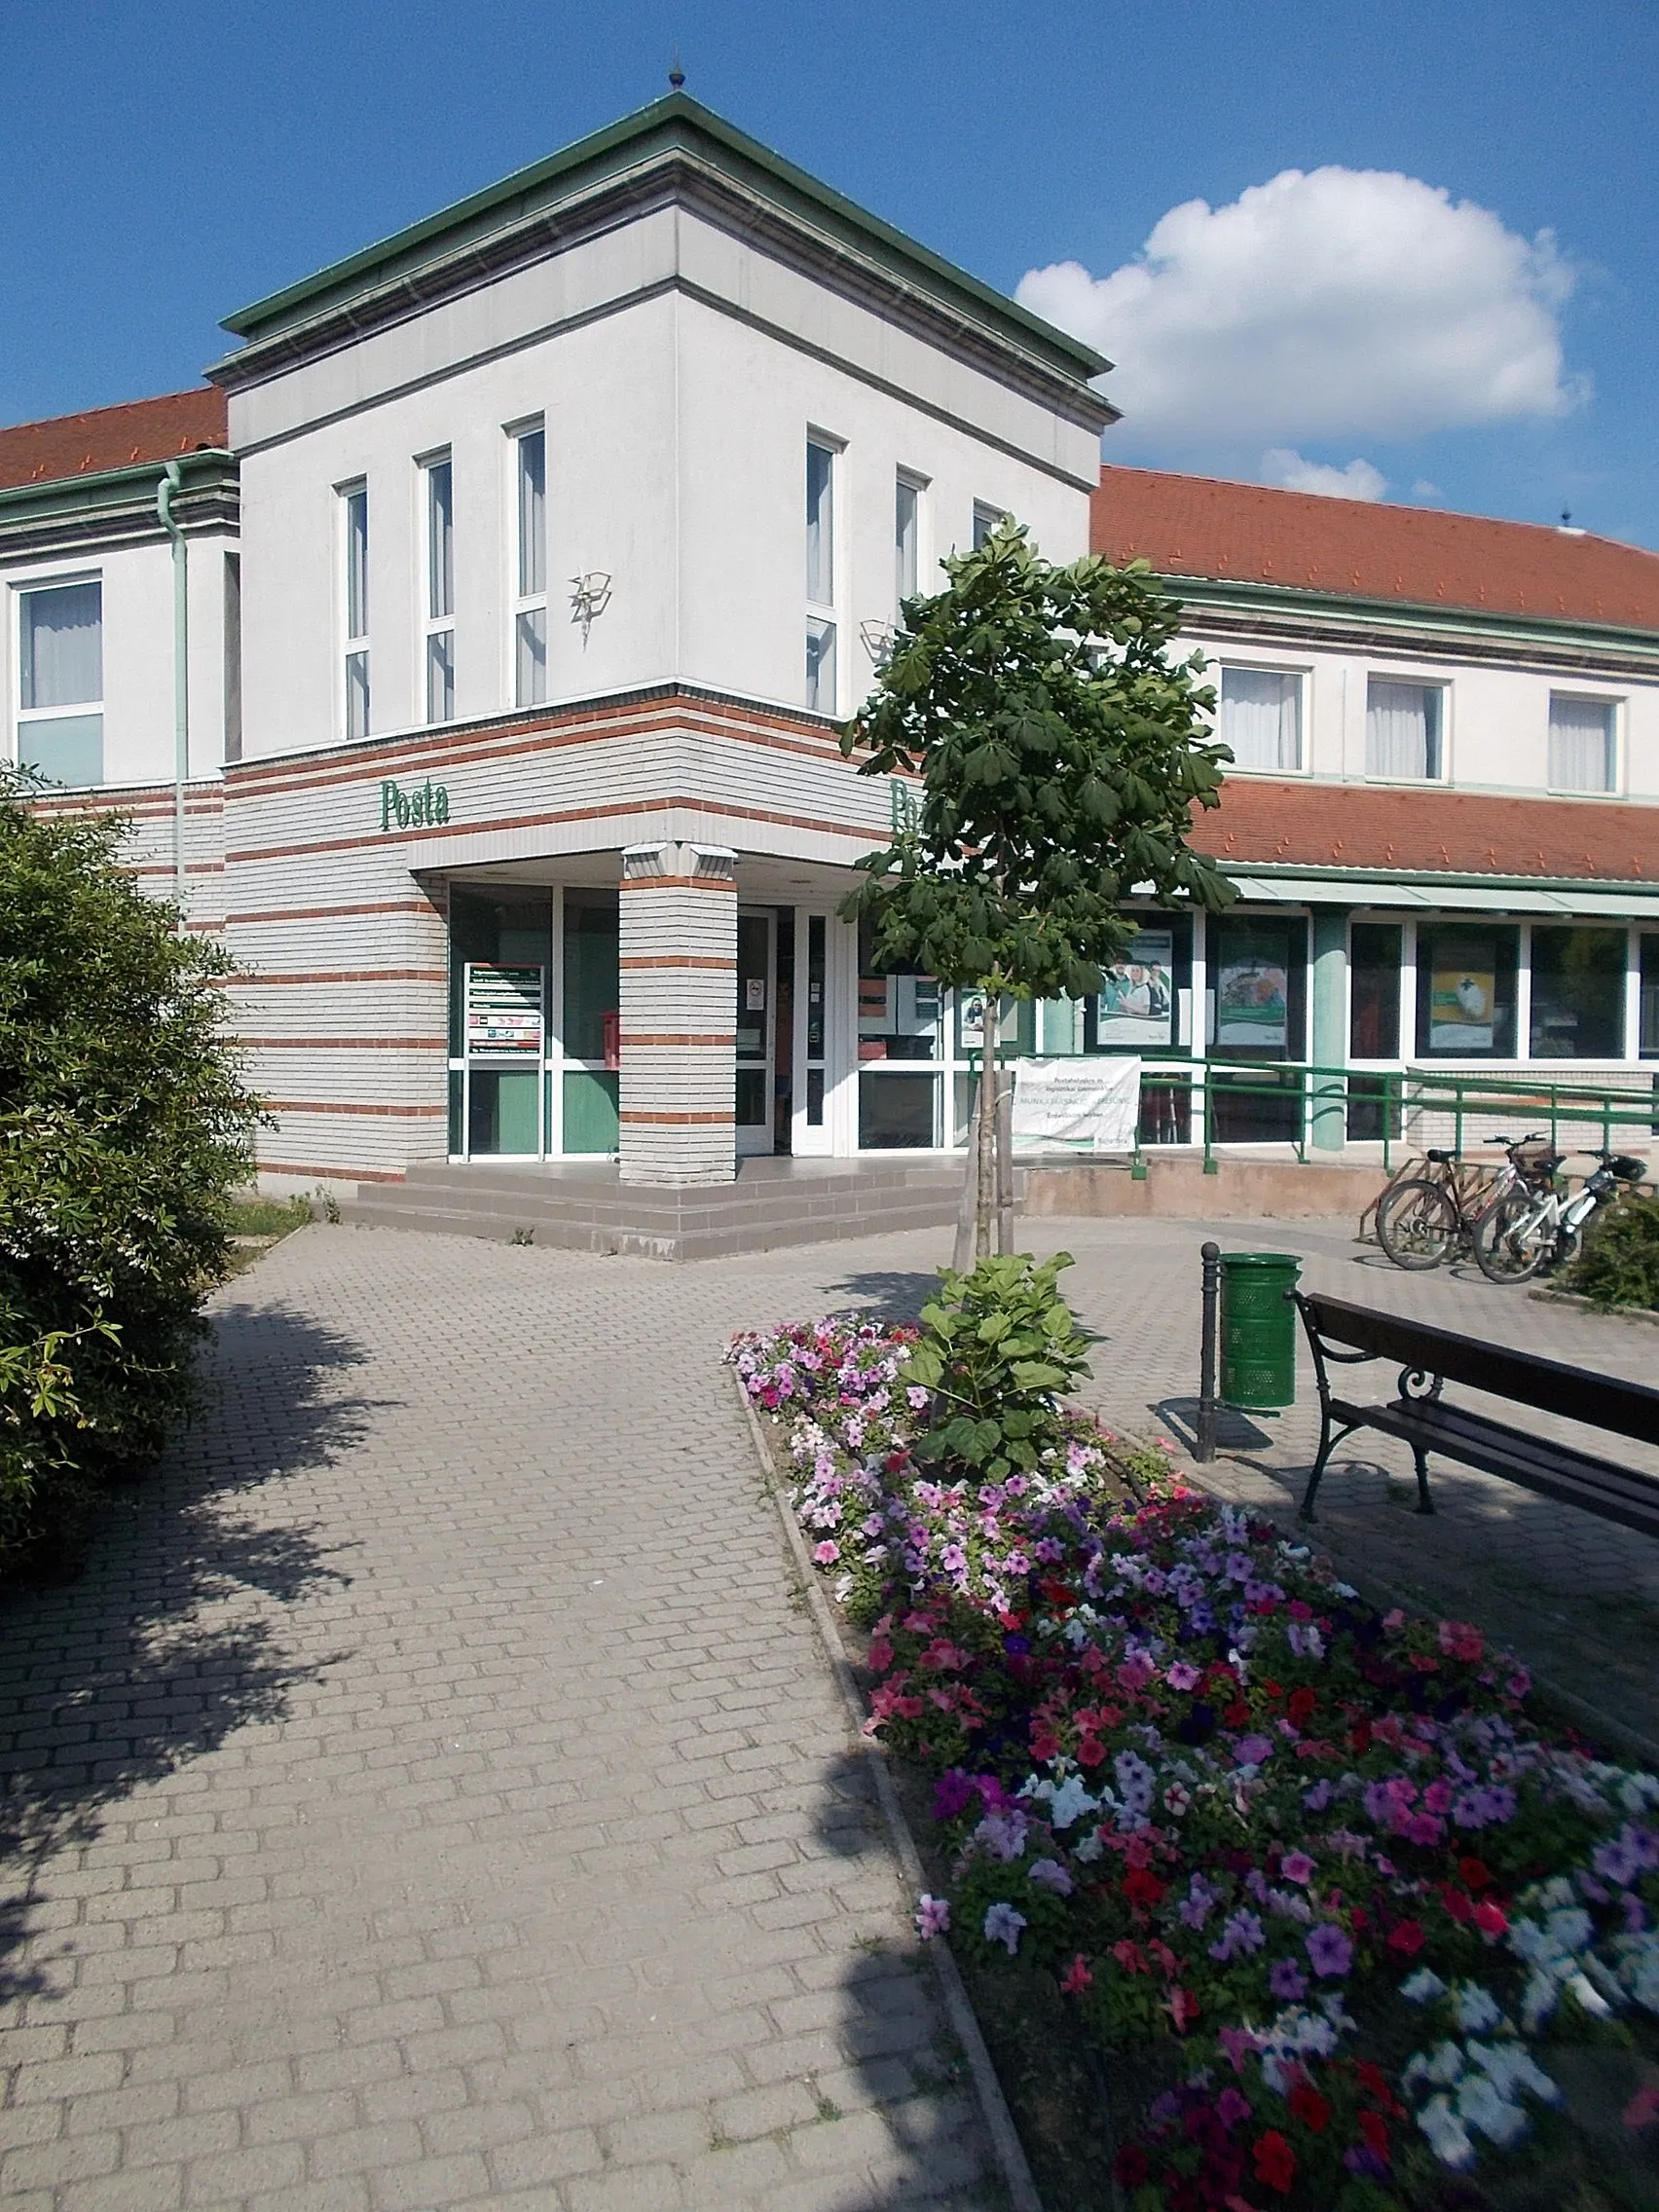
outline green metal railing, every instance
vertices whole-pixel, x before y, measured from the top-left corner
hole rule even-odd
[[[1564,1125],[1587,1125],[1611,1149],[1615,1127],[1659,1135],[1659,1074],[1632,1069],[1629,1084],[1613,1085],[1559,1081],[1520,1072],[1492,1075],[1414,1069],[1376,1071],[1289,1062],[1260,1063],[1145,1060],[1143,1064],[1139,1124],[1132,1154],[1132,1173],[1144,1180],[1147,1152],[1172,1144],[1202,1146],[1204,1173],[1216,1172],[1218,1144],[1289,1142],[1305,1162],[1309,1149],[1335,1151],[1352,1135],[1353,1141],[1382,1141],[1383,1167],[1390,1170],[1409,1119],[1430,1112],[1448,1121],[1447,1149],[1458,1152],[1498,1132],[1513,1137],[1536,1128],[1556,1149]]]

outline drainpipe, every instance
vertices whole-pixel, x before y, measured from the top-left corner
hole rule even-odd
[[[173,516],[172,501],[182,483],[182,465],[176,459],[167,461],[157,493],[157,515],[171,541],[173,587],[173,642],[175,747],[173,822],[175,901],[180,912],[179,929],[183,930],[186,893],[185,842],[185,788],[189,773],[188,651],[188,558],[185,535]]]

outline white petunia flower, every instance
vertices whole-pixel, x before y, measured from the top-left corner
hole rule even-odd
[[[1469,2076],[1459,2085],[1456,2096],[1457,2114],[1501,2149],[1516,2143],[1527,2131],[1530,2123],[1523,2108],[1504,2099],[1489,2077],[1479,2074]]]
[[[1501,2009],[1486,1989],[1473,1982],[1463,1982],[1453,1991],[1453,2010],[1458,2026],[1465,2034],[1488,2032],[1498,2027],[1503,2019]]]
[[[1446,2096],[1442,2094],[1433,2098],[1418,2112],[1417,2121],[1435,2154],[1446,2164],[1459,2170],[1473,2163],[1476,2151],[1466,2129]]]
[[[1445,1994],[1447,1984],[1427,1967],[1423,1967],[1402,1983],[1400,1990],[1401,1995],[1414,2004],[1425,2004]]]

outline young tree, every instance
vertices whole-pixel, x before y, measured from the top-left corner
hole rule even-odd
[[[1172,657],[1181,608],[1157,590],[1145,562],[1118,570],[1092,555],[1061,568],[1041,559],[1021,527],[1004,523],[980,549],[945,561],[946,590],[904,603],[903,628],[866,704],[840,737],[864,776],[920,776],[920,796],[884,849],[858,862],[866,876],[840,910],[872,926],[878,963],[915,963],[947,985],[982,991],[985,1005],[977,1144],[976,1256],[987,1256],[1000,1119],[997,1033],[1004,999],[1090,995],[1136,927],[1120,903],[1134,889],[1217,909],[1235,897],[1231,884],[1187,843],[1193,806],[1215,807],[1227,750],[1210,741],[1204,716],[1215,696],[1200,684],[1201,656]]]
[[[28,1562],[71,1557],[103,1484],[151,1458],[190,1401],[203,1295],[229,1269],[229,1191],[248,1178],[256,1113],[224,1030],[221,982],[232,963],[210,939],[178,930],[175,909],[142,895],[120,861],[127,825],[119,816],[41,812],[27,781],[0,775],[0,1577]]]

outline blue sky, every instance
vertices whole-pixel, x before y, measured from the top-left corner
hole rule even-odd
[[[1106,387],[1127,410],[1107,458],[1346,490],[1541,521],[1559,518],[1659,548],[1659,312],[1658,13],[1649,0],[1592,0],[1577,12],[1530,0],[1174,0],[1164,6],[823,0],[811,8],[644,0],[0,0],[7,100],[8,218],[0,230],[0,422],[61,413],[184,386],[225,348],[219,316],[651,99],[679,46],[691,92],[742,127],[981,276],[1069,318],[1121,363]]]

